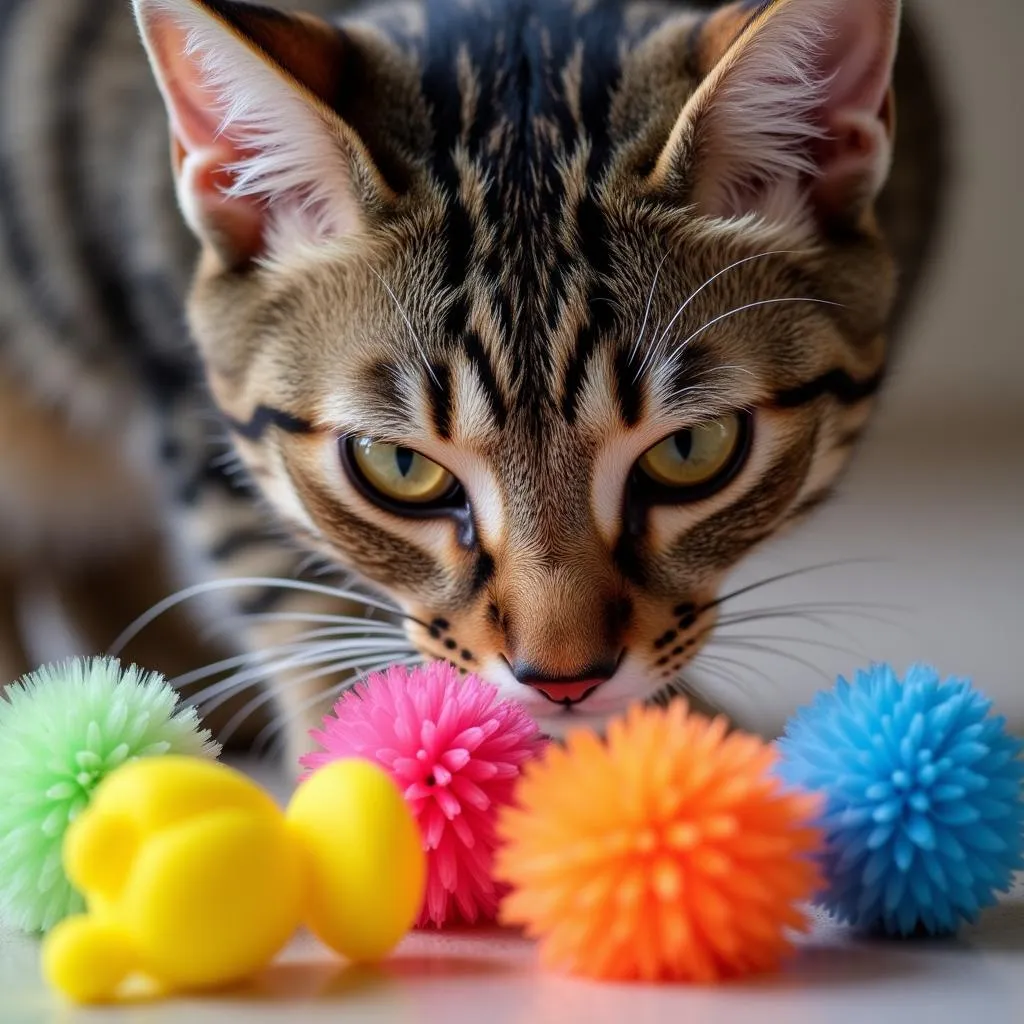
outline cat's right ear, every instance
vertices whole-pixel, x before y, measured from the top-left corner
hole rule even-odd
[[[309,16],[294,16],[231,0],[132,0],[138,24],[169,115],[174,172],[179,203],[191,230],[230,267],[270,253],[287,235],[311,241],[350,236],[362,230],[368,217],[394,197],[356,131],[333,110],[331,96],[350,57],[350,41],[343,32]]]

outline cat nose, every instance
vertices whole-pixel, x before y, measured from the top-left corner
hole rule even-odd
[[[617,662],[608,661],[594,664],[572,677],[554,677],[541,672],[527,661],[516,659],[510,666],[517,681],[536,690],[553,703],[568,705],[580,703],[602,684],[614,675],[617,667]]]

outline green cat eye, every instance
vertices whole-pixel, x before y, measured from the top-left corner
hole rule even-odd
[[[364,484],[384,498],[397,503],[419,506],[431,505],[449,494],[458,486],[455,477],[441,466],[412,449],[359,437],[350,442],[351,459]]]
[[[737,414],[730,414],[678,431],[645,452],[638,462],[638,470],[657,487],[687,492],[693,489],[705,490],[717,482],[724,483],[734,470],[742,456],[746,437],[745,421]]]

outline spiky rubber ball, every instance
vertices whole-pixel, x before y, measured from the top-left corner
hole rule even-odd
[[[83,909],[83,900],[67,879],[62,864],[62,843],[67,826],[87,805],[96,786],[115,768],[137,758],[171,753],[215,757],[220,749],[201,728],[194,709],[180,704],[177,693],[161,676],[131,667],[124,671],[115,659],[75,659],[42,668],[8,687],[0,701],[0,920],[29,933],[46,932],[60,920]]]
[[[418,822],[427,856],[426,898],[417,924],[440,926],[457,921],[467,923],[494,919],[502,891],[491,874],[496,844],[495,819],[498,809],[509,802],[523,764],[537,754],[543,742],[536,725],[519,704],[500,699],[496,688],[471,675],[463,677],[448,663],[436,662],[418,668],[390,667],[386,672],[373,674],[345,694],[312,737],[322,749],[301,758],[302,766],[312,771],[337,758],[360,757],[373,761],[386,770],[399,787]]]
[[[814,855],[820,851],[821,833],[812,823],[819,809],[816,797],[788,791],[773,773],[777,753],[757,737],[727,730],[727,722],[690,713],[681,699],[665,709],[636,707],[610,724],[605,741],[586,729],[569,732],[564,747],[550,746],[539,760],[527,765],[511,806],[499,816],[499,833],[504,842],[496,860],[496,874],[514,889],[502,904],[501,919],[540,939],[544,966],[595,979],[715,982],[776,968],[791,949],[791,935],[809,925],[801,905],[821,883]]]
[[[1007,732],[1005,719],[992,715],[992,703],[963,679],[942,679],[930,666],[914,665],[902,682],[889,665],[877,665],[821,695],[793,718],[780,742],[780,775],[788,782],[822,794],[826,801],[822,823],[828,835],[824,865],[828,883],[819,901],[839,919],[863,929],[896,935],[952,933],[962,921],[974,922],[981,909],[996,902],[997,893],[1009,890],[1014,872],[1022,868],[1022,743]]]

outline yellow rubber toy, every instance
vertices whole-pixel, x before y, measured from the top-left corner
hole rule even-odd
[[[88,912],[62,921],[44,939],[41,964],[48,983],[73,1001],[86,1003],[116,1000],[138,981],[160,993],[220,987],[241,980],[269,962],[305,920],[332,948],[362,960],[385,956],[412,925],[422,900],[426,864],[415,822],[391,780],[377,767],[360,761],[330,764],[301,786],[286,817],[266,792],[244,775],[216,762],[171,756],[137,761],[115,771],[98,788],[90,805],[69,828],[64,845],[65,868],[71,881],[85,896]]]
[[[333,762],[317,772],[299,787],[287,811],[287,820],[307,851],[310,884],[305,923],[326,945],[353,961],[371,962],[385,957],[410,929],[419,912],[425,890],[426,862],[419,829],[397,787],[383,771],[368,761],[352,759]]]

